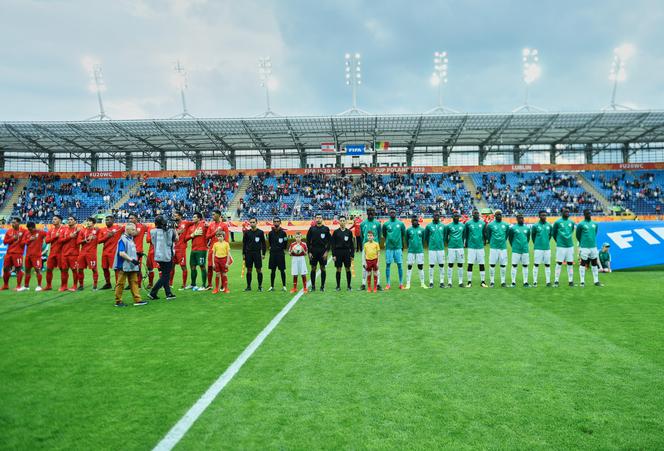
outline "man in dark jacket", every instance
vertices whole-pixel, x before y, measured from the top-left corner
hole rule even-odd
[[[336,269],[336,291],[340,291],[341,275],[342,267],[345,267],[346,274],[347,288],[350,292],[351,288],[351,267],[354,255],[354,240],[353,233],[350,229],[346,228],[346,216],[339,216],[339,228],[334,231],[332,235],[332,254]]]
[[[263,231],[257,227],[257,219],[254,217],[250,219],[250,229],[243,233],[243,249],[242,253],[246,270],[246,278],[247,286],[244,291],[251,291],[252,275],[252,269],[255,268],[257,273],[258,287],[258,291],[262,291],[262,283],[263,279],[262,268],[262,260],[265,256],[267,250],[266,245],[265,235]]]
[[[327,258],[331,243],[331,236],[330,229],[323,224],[322,214],[317,214],[315,218],[315,225],[311,226],[308,231],[306,239],[308,248],[311,267],[311,292],[315,291],[316,273],[316,267],[320,264],[321,276],[321,283],[320,290],[324,291],[326,276],[325,268],[327,263]]]
[[[287,291],[285,284],[286,284],[285,263],[285,254],[288,244],[288,238],[286,232],[281,227],[281,220],[279,217],[275,217],[273,221],[273,228],[268,234],[268,239],[270,255],[269,259],[270,279],[270,287],[267,291],[273,291],[276,272],[279,268],[282,282],[282,290]]]

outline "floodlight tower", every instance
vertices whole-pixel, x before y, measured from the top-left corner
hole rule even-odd
[[[270,57],[263,58],[259,58],[259,71],[260,85],[265,88],[266,102],[266,110],[261,116],[263,117],[276,116],[278,115],[271,110],[270,101],[270,89],[274,87],[274,80],[272,77],[272,63]]]
[[[448,64],[448,54],[446,50],[441,52],[437,51],[434,54],[433,64],[434,62],[434,70],[430,80],[431,84],[438,88],[438,100],[437,107],[427,112],[427,114],[434,114],[457,113],[459,112],[457,111],[443,106],[442,97],[442,89],[444,84],[447,84]]]
[[[349,53],[345,53],[345,84],[350,87],[352,91],[352,108],[341,113],[341,115],[364,114],[369,114],[365,111],[357,108],[357,89],[362,84],[361,65],[361,55],[358,53],[353,54]]]
[[[188,87],[188,79],[186,71],[179,60],[175,64],[174,68],[176,75],[176,83],[180,91],[180,94],[182,106],[182,112],[174,117],[175,119],[195,118],[188,111],[186,102],[185,91]]]
[[[609,80],[613,82],[610,104],[603,110],[631,110],[632,108],[616,103],[616,92],[618,83],[625,81],[626,77],[625,61],[630,57],[633,52],[633,47],[627,44],[620,47],[615,48],[613,52],[614,56],[612,62],[609,75]]]
[[[89,120],[108,120],[111,118],[105,114],[105,110],[103,104],[101,92],[106,90],[106,86],[103,80],[102,68],[101,64],[97,63],[92,63],[89,68],[91,78],[92,78],[90,86],[89,85],[91,91],[96,92],[97,96],[98,103],[99,109],[99,114],[88,119]]]
[[[544,109],[530,105],[528,97],[529,95],[529,86],[538,79],[541,77],[541,68],[539,64],[539,53],[537,49],[524,48],[522,51],[523,71],[523,79],[525,90],[524,104],[512,111],[516,113],[524,111],[529,112],[546,112]]]

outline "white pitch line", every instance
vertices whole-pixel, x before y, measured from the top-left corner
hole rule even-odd
[[[170,451],[175,447],[201,415],[237,373],[245,363],[273,330],[298,301],[303,294],[302,288],[292,299],[271,321],[259,334],[244,350],[238,357],[220,376],[184,415],[169,431],[153,449],[153,451]],[[320,270],[318,270],[316,275],[320,274]],[[308,287],[312,281],[308,281]],[[330,258],[325,265],[329,264]]]

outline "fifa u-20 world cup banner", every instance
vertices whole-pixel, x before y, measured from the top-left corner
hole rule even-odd
[[[600,224],[597,239],[599,248],[605,242],[610,244],[611,264],[611,269],[619,269],[664,264],[664,221],[621,221],[617,222],[604,222]]]

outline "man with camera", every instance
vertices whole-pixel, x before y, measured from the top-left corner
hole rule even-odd
[[[171,271],[173,267],[174,249],[174,245],[178,238],[177,232],[171,223],[170,225],[162,215],[155,218],[155,227],[150,230],[149,234],[149,238],[154,254],[154,260],[159,267],[159,280],[152,288],[148,296],[152,300],[158,299],[157,295],[159,290],[163,287],[166,295],[166,299],[176,299],[171,290],[169,282]]]

